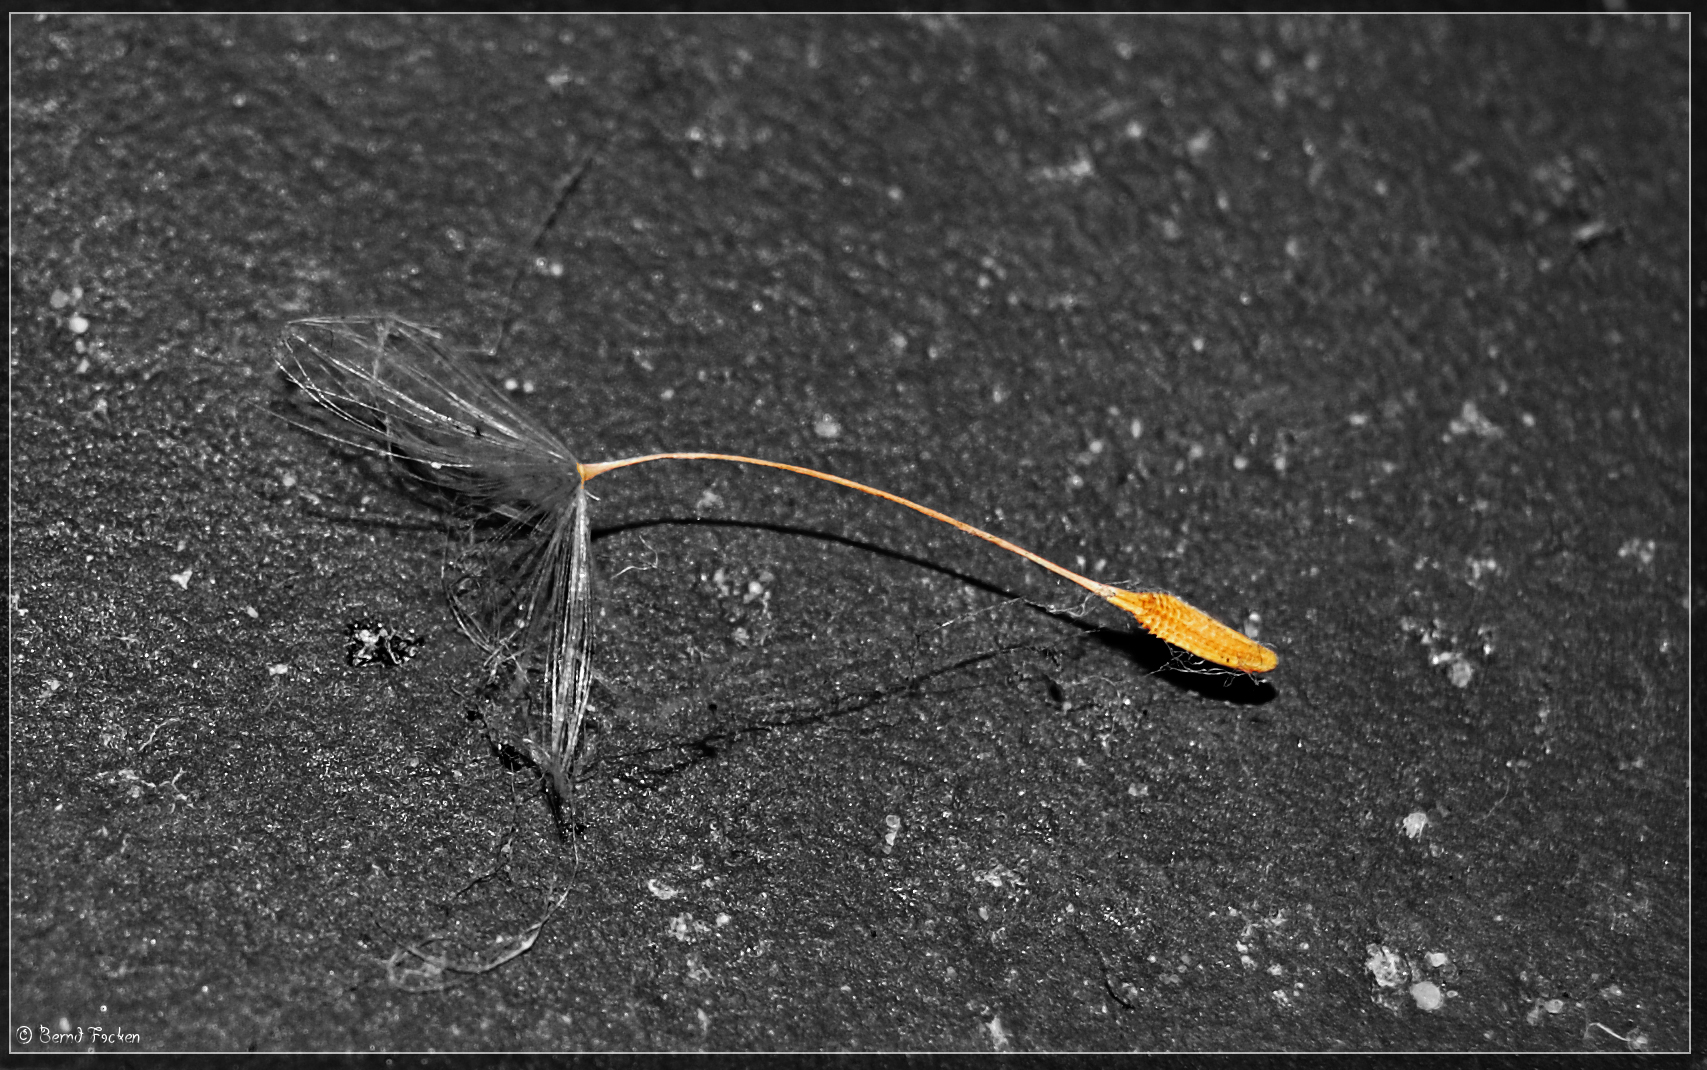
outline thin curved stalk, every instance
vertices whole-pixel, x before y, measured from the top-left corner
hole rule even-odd
[[[1262,674],[1275,668],[1279,660],[1273,650],[1232,629],[1175,596],[1162,592],[1131,591],[1093,580],[1000,537],[938,511],[889,492],[828,473],[791,464],[738,455],[708,452],[667,452],[577,466],[582,482],[616,469],[662,460],[694,460],[727,462],[777,469],[826,481],[903,506],[1013,553],[1095,594],[1133,616],[1141,626],[1163,640],[1214,663],[1245,672]]]

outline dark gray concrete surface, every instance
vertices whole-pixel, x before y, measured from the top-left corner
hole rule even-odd
[[[1687,1045],[1686,29],[1658,18],[537,19],[13,17],[12,152],[11,1051],[184,1049],[1674,1050]],[[660,449],[723,449],[819,466],[917,498],[1100,577],[1169,589],[1277,647],[1281,665],[1264,685],[1195,673],[1049,577],[913,515],[807,481],[687,463],[615,473],[596,482],[600,689],[578,846],[559,841],[529,771],[505,767],[471,716],[479,655],[457,634],[438,587],[446,542],[430,512],[367,466],[281,422],[276,339],[293,316],[386,311],[437,324],[463,346],[488,346],[557,179],[592,138],[605,146],[517,292],[515,330],[486,371],[536,384],[522,399],[592,460]],[[397,669],[345,666],[342,623],[360,613],[429,635],[423,655]],[[512,947],[567,892],[529,951],[490,973],[433,975],[409,947],[475,967]]]

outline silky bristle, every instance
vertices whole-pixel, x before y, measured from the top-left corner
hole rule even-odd
[[[534,656],[544,661],[544,726],[523,741],[550,782],[554,806],[572,805],[573,766],[588,705],[591,680],[591,572],[587,494],[580,465],[565,443],[512,403],[468,364],[442,347],[436,331],[392,317],[305,320],[292,323],[282,373],[322,410],[315,429],[336,441],[391,458],[410,480],[444,494],[468,519],[505,521],[499,538],[474,541],[453,567],[461,575],[451,586],[452,608],[462,629],[497,663]]]
[[[328,437],[400,460],[413,480],[442,489],[472,509],[531,524],[566,513],[581,483],[578,464],[567,446],[441,346],[436,332],[394,317],[304,320],[293,323],[287,341],[288,359],[280,362],[284,375],[324,411]]]

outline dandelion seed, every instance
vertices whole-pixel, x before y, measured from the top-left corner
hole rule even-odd
[[[513,405],[508,396],[445,350],[434,330],[396,318],[306,319],[293,324],[280,370],[323,413],[318,432],[349,447],[391,458],[406,477],[473,521],[500,521],[500,537],[471,550],[472,563],[452,591],[452,608],[463,631],[487,652],[489,668],[533,657],[544,662],[544,740],[528,738],[528,753],[549,780],[552,808],[573,804],[571,777],[588,705],[592,677],[590,609],[592,585],[586,481],[617,469],[664,460],[732,462],[804,475],[900,505],[997,546],[1090,591],[1127,613],[1153,635],[1204,659],[1246,673],[1264,673],[1277,665],[1275,652],[1168,593],[1126,590],[1088,578],[979,528],[894,494],[821,471],[769,460],[714,452],[666,452],[583,465],[563,441]],[[708,488],[697,504],[701,511],[721,503]],[[815,429],[827,438],[834,421],[826,415]]]

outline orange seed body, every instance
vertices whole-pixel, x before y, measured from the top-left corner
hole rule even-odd
[[[1111,603],[1132,614],[1145,629],[1164,641],[1205,659],[1227,667],[1250,673],[1268,672],[1276,667],[1279,659],[1273,650],[1232,629],[1173,595],[1159,592],[1135,592],[1113,589],[1113,593],[1103,595]]]

